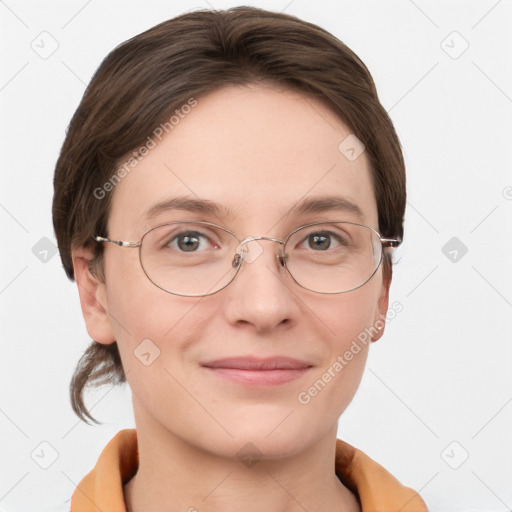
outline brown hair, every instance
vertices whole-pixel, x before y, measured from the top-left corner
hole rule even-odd
[[[391,121],[379,101],[373,80],[367,68],[349,48],[324,29],[292,16],[251,7],[238,7],[220,11],[202,10],[180,15],[130,39],[113,50],[104,60],[93,77],[70,123],[56,166],[54,180],[53,221],[62,263],[69,278],[74,279],[71,252],[74,247],[94,247],[95,255],[91,268],[102,280],[102,244],[93,243],[93,234],[108,236],[108,221],[112,192],[99,199],[95,192],[111,179],[123,158],[144,143],[157,126],[167,121],[174,111],[190,100],[225,85],[264,82],[289,88],[323,102],[338,115],[366,147],[378,209],[379,229],[383,236],[402,238],[406,196],[404,163],[399,141]],[[86,385],[97,386],[110,382],[117,384],[126,380],[116,343],[105,345],[93,341],[77,364],[70,386],[71,403],[74,411],[86,423],[86,416],[97,423],[85,406],[82,396]],[[383,262],[385,277],[391,277],[391,261],[386,256]]]

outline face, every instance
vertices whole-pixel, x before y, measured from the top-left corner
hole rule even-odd
[[[93,294],[105,310],[85,314],[89,334],[99,343],[117,342],[132,393],[137,425],[163,429],[195,447],[229,457],[249,441],[265,454],[292,453],[311,445],[323,436],[336,431],[337,420],[355,394],[363,372],[369,344],[359,343],[357,353],[353,342],[387,312],[387,283],[383,282],[382,266],[364,286],[344,294],[320,294],[300,287],[275,258],[281,246],[271,241],[260,241],[260,255],[250,263],[245,262],[232,283],[217,293],[203,297],[185,297],[167,293],[150,282],[140,266],[138,250],[105,244],[105,284],[98,283]],[[110,239],[138,241],[147,229],[173,220],[202,220],[225,226],[241,240],[255,235],[284,239],[295,228],[312,222],[342,220],[364,224],[378,230],[378,216],[366,154],[351,162],[337,148],[351,132],[326,106],[294,92],[258,85],[226,87],[197,99],[197,105],[161,140],[115,188],[109,222]],[[205,363],[233,357],[256,358],[288,357],[300,361],[302,369],[280,373],[285,379],[244,379],[240,372],[206,368]],[[152,205],[179,196],[212,201],[224,209],[217,213],[165,209],[150,219],[143,216]],[[358,206],[362,215],[343,209],[299,214],[290,212],[302,200],[337,195]],[[140,346],[148,353],[144,364]]]

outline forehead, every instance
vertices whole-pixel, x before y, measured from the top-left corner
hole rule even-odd
[[[185,212],[214,221],[225,220],[234,229],[237,223],[262,227],[272,226],[285,217],[320,214],[317,198],[324,198],[323,204],[337,205],[337,219],[364,222],[376,228],[377,214],[367,157],[364,152],[357,159],[348,159],[340,147],[351,134],[350,129],[329,109],[320,102],[290,90],[252,84],[247,86],[228,86],[197,98],[195,106],[178,111],[160,139],[154,135],[146,153],[115,187],[109,223],[109,232],[137,236],[156,223],[180,212],[182,219]],[[189,208],[180,208],[188,201]]]

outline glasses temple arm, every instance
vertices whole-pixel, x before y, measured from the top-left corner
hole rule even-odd
[[[113,240],[103,237],[95,235],[93,237],[95,241],[100,242],[106,242],[111,243],[117,245],[121,247],[139,247],[140,243],[141,242],[121,241],[117,240]]]
[[[385,238],[381,238],[381,240],[382,244],[386,247],[393,248],[397,248],[402,242],[402,240],[396,239]]]

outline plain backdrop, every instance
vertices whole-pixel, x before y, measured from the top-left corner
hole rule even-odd
[[[419,490],[433,512],[512,510],[512,154],[512,4],[509,0],[453,1],[397,0],[391,1],[271,0],[245,3],[298,16],[332,32],[358,54],[373,74],[381,100],[393,120],[403,146],[408,173],[405,241],[391,289],[391,303],[398,301],[404,308],[388,325],[384,337],[371,347],[366,373],[353,401],[340,420],[338,436],[369,454],[405,484]],[[69,405],[68,388],[74,366],[89,342],[81,314],[76,285],[66,279],[56,248],[51,219],[54,167],[66,128],[90,78],[106,54],[124,40],[178,14],[198,8],[224,8],[241,4],[233,1],[50,1],[6,0],[0,2],[1,38],[0,61],[1,157],[0,220],[2,225],[0,295],[2,325],[0,368],[0,511],[55,511],[69,497],[78,481],[92,468],[103,447],[120,429],[134,427],[129,387],[103,387],[87,394],[87,402],[102,426],[87,426],[76,418]]]

